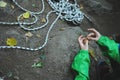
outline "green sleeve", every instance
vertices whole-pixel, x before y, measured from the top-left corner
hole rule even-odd
[[[102,46],[108,47],[107,48],[107,55],[114,59],[115,60],[120,63],[120,59],[119,50],[119,44],[117,43],[113,40],[112,40],[105,36],[101,36],[99,40],[98,39],[98,43]]]
[[[90,61],[89,54],[87,50],[80,50],[80,52],[76,55],[72,64],[72,68],[78,72],[78,75],[76,76],[75,80],[89,80],[89,71]]]

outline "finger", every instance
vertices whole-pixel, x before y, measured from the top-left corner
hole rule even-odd
[[[96,38],[92,37],[88,37],[89,40],[96,40]]]
[[[81,38],[84,36],[82,34],[80,37],[79,35],[78,41],[82,39]]]
[[[87,38],[90,37],[94,37],[95,35],[95,33],[91,33],[89,34],[88,34]]]
[[[90,40],[96,40],[95,34],[93,33],[91,33],[86,37]]]
[[[99,33],[98,32],[97,30],[93,28],[90,28],[87,30],[95,33]]]
[[[96,38],[90,37],[87,39],[92,40],[96,40]]]

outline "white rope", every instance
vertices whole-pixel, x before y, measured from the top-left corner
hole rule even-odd
[[[61,1],[63,0],[61,0],[58,2],[53,2],[50,0],[48,0],[48,2],[52,8],[56,11],[56,14],[60,14],[58,13],[62,10],[60,18],[63,19],[65,19],[67,21],[72,21],[73,23],[77,22],[75,23],[80,24],[82,21],[84,17],[84,13],[80,11],[80,9],[78,5],[77,4],[76,0],[75,0],[75,4],[69,3],[70,2],[66,3],[65,4],[65,0]],[[64,4],[64,6],[62,5]],[[62,7],[63,6],[63,9]]]
[[[76,0],[75,0],[75,4],[69,3],[68,0],[59,0],[59,2],[54,2],[56,1],[52,2],[51,0],[47,0],[49,4],[54,10],[54,11],[47,12],[49,13],[46,15],[46,21],[47,19],[46,23],[41,26],[34,28],[27,28],[23,26],[26,25],[31,25],[35,24],[38,20],[38,19],[37,15],[41,15],[39,14],[43,13],[44,9],[45,9],[44,0],[42,0],[42,10],[38,12],[34,12],[26,9],[22,7],[22,6],[18,4],[16,0],[12,0],[18,7],[24,11],[26,11],[30,12],[31,16],[35,18],[36,19],[32,22],[27,23],[29,22],[21,22],[20,19],[21,18],[23,14],[22,13],[19,17],[18,15],[18,22],[0,22],[0,24],[9,25],[16,25],[20,24],[18,25],[25,30],[32,31],[38,30],[45,27],[49,22],[49,15],[55,12],[58,16],[57,17],[50,26],[46,35],[45,41],[44,42],[42,46],[36,48],[32,48],[17,46],[0,46],[0,49],[11,48],[18,49],[29,50],[34,51],[39,50],[46,46],[46,45],[48,41],[49,34],[51,30],[54,26],[54,25],[57,21],[59,18],[64,19],[67,21],[71,21],[75,24],[80,24],[84,17],[84,13],[81,12],[80,9],[77,4]]]

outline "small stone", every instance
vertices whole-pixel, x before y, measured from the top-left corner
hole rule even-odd
[[[40,38],[41,38],[41,35],[40,34],[36,34],[37,37]]]
[[[58,30],[63,31],[65,30],[65,28],[61,28]]]
[[[16,80],[20,80],[21,79],[17,76],[12,77]]]
[[[14,5],[11,5],[11,8],[14,9],[15,8]]]
[[[43,17],[41,20],[42,23],[45,23],[46,21],[45,17],[44,19]]]
[[[35,7],[35,4],[32,4],[32,7]]]
[[[80,4],[80,9],[83,10],[84,9],[83,4]]]
[[[34,35],[30,32],[28,32],[24,35],[27,37],[32,37]]]
[[[37,58],[33,61],[38,62],[40,61],[40,58]]]

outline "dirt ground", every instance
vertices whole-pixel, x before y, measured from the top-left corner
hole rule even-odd
[[[73,59],[73,58],[79,49],[77,42],[77,40],[78,34],[74,35],[77,30],[81,28],[82,30],[86,32],[88,28],[92,27],[92,23],[91,25],[88,20],[84,19],[81,25],[77,26],[70,25],[64,21],[59,19],[52,30],[50,34],[47,46],[44,48],[38,51],[30,51],[15,49],[0,49],[0,77],[5,76],[5,80],[73,80],[75,76],[72,70],[71,69],[71,63]],[[45,36],[47,32],[49,27],[56,17],[56,14],[51,14],[49,18],[50,22],[46,27],[46,28],[39,30],[30,32],[34,35],[26,40],[25,34],[29,32],[22,29],[17,25],[12,26],[8,25],[0,25],[0,45],[6,45],[6,39],[10,37],[14,37],[17,39],[18,43],[17,45],[29,47],[34,47],[42,45],[45,39]],[[96,27],[103,35],[109,35],[119,33],[120,27],[120,9],[119,11],[120,6],[115,7],[116,3],[113,4],[114,7],[112,12],[104,14],[99,15],[93,12],[87,12],[84,8],[85,13],[87,14],[95,20],[95,23],[99,25],[100,26]],[[17,6],[16,7],[12,1],[13,0],[2,0],[6,2],[7,2],[9,6],[5,8],[0,8],[0,21],[7,21],[11,22],[16,21],[17,17],[24,11],[20,10]],[[40,9],[41,9],[41,1],[35,0],[31,0],[29,3],[29,0],[16,0],[24,7],[25,7],[30,10],[36,11]],[[47,2],[45,2],[45,10],[40,16],[39,14],[40,19],[45,17],[46,15],[51,9]],[[42,62],[43,66],[40,68],[34,68],[30,66],[37,62]],[[38,26],[44,24],[39,22],[33,26]],[[66,49],[66,45],[70,45],[72,47],[67,48]],[[11,5],[12,5],[16,8],[12,9],[10,6]],[[36,7],[30,6],[34,3]],[[74,42],[73,38],[74,38],[76,42]],[[68,51],[73,51],[71,52]],[[13,76],[11,77],[8,76]]]

